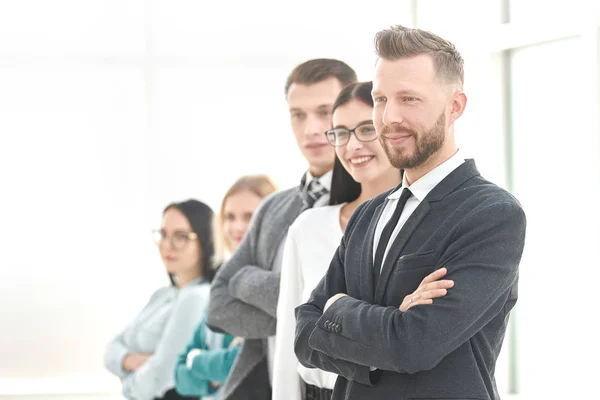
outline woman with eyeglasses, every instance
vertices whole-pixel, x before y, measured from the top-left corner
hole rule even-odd
[[[179,357],[175,370],[175,389],[179,394],[189,396],[200,396],[203,400],[217,398],[219,388],[226,380],[240,348],[241,339],[211,331],[203,318],[184,352]],[[254,212],[264,198],[277,190],[276,185],[266,175],[252,175],[239,178],[225,195],[222,202],[217,225],[217,264],[222,263],[233,253],[240,243],[244,236]]]
[[[277,317],[277,326],[273,386],[273,400],[330,400],[337,375],[317,369],[306,368],[299,363],[294,353],[294,343],[296,324],[294,309],[308,300],[311,293],[325,274],[342,238],[345,227],[356,208],[362,203],[400,184],[402,179],[402,172],[391,165],[378,139],[378,134],[373,125],[372,117],[374,105],[371,94],[372,82],[362,82],[346,86],[340,93],[333,107],[333,128],[325,133],[328,141],[336,150],[336,158],[333,173],[329,206],[307,210],[301,214],[289,229],[284,249]]]
[[[142,400],[165,399],[180,399],[184,398],[175,392],[173,371],[179,355],[200,321],[208,301],[211,281],[215,272],[211,262],[214,256],[213,211],[204,203],[192,199],[183,202],[170,204],[163,211],[161,228],[153,233],[162,260],[169,277],[171,284],[156,291],[144,308],[125,329],[110,342],[105,353],[105,365],[108,370],[121,379],[124,396],[128,399]]]

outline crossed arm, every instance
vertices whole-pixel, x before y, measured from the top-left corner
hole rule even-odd
[[[453,290],[428,307],[414,307],[404,313],[397,308],[374,305],[348,296],[340,297],[323,312],[326,303],[334,295],[347,292],[345,286],[345,238],[333,259],[327,274],[314,291],[308,303],[297,308],[296,355],[304,365],[339,373],[348,379],[370,384],[367,373],[370,367],[391,371],[409,373],[432,369],[445,357],[474,335],[503,309],[517,276],[517,269],[523,249],[525,229],[525,216],[517,203],[501,202],[477,209],[463,219],[456,229],[452,242],[445,250],[440,261],[448,270],[447,278],[455,282]],[[325,328],[326,321],[335,321],[343,327],[339,334]]]
[[[246,338],[264,338],[275,334],[276,324],[276,306],[279,293],[279,273],[272,272],[255,265],[256,261],[254,254],[263,218],[270,205],[270,200],[268,197],[254,214],[247,232],[242,242],[229,261],[220,268],[212,284],[210,300],[207,318],[207,325],[215,331]]]
[[[173,373],[178,356],[193,333],[196,326],[200,321],[206,302],[206,298],[202,293],[195,291],[181,293],[162,335],[154,353],[150,356],[146,362],[133,372],[122,378],[123,393],[127,398],[136,399],[144,399],[157,397],[174,386],[174,378]]]
[[[214,394],[218,386],[225,381],[239,351],[239,346],[213,349],[208,348],[206,342],[206,325],[204,320],[198,326],[193,338],[188,345],[185,351],[179,355],[175,371],[175,386],[178,393],[187,396],[206,396]],[[188,354],[194,349],[201,351],[194,357],[191,365],[187,365]]]

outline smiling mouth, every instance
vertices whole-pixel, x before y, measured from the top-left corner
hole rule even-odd
[[[365,156],[361,157],[351,158],[349,161],[351,164],[356,166],[363,165],[367,163],[372,160],[375,156]]]

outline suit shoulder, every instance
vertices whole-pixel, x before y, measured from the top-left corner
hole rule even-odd
[[[300,199],[300,195],[298,187],[291,188],[273,193],[264,198],[261,204],[261,208],[277,207],[278,205],[285,204],[295,199]]]
[[[375,207],[379,206],[381,203],[385,202],[388,196],[394,192],[398,188],[393,188],[379,194],[366,202],[364,203],[370,203]]]
[[[362,212],[374,209],[385,202],[390,194],[394,192],[395,189],[390,189],[370,199],[365,201],[358,206],[353,215],[358,215]]]
[[[520,203],[515,196],[505,189],[484,179],[480,176],[473,179],[454,193],[459,197],[456,204],[468,215],[474,216],[482,212],[487,213],[491,212],[495,214],[498,213],[505,215],[522,214],[524,219],[524,211]]]
[[[475,196],[484,204],[489,205],[504,203],[513,204],[521,208],[521,204],[514,195],[505,189],[480,177],[475,184],[475,188],[477,189]]]
[[[283,208],[296,198],[300,199],[298,187],[296,187],[276,192],[269,195],[264,198],[261,202],[258,208],[253,215],[253,219],[262,220],[263,216],[268,212],[272,212],[278,209],[283,206]]]

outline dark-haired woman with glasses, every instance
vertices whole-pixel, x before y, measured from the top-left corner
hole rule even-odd
[[[299,364],[293,350],[296,323],[293,309],[307,300],[312,290],[325,274],[335,251],[339,244],[348,220],[360,203],[396,186],[401,182],[401,172],[391,165],[380,143],[372,121],[373,103],[371,96],[372,83],[366,82],[347,85],[340,93],[333,107],[333,128],[325,133],[328,141],[336,150],[336,157],[332,180],[329,206],[308,210],[301,214],[289,229],[284,250],[277,317],[277,327],[273,385],[273,400],[330,399],[337,375],[316,369],[308,369]]]
[[[215,273],[211,263],[214,256],[213,213],[209,206],[196,200],[188,200],[183,202],[170,204],[163,212],[161,228],[153,232],[154,237],[171,284],[158,290],[154,293],[145,307],[124,330],[108,345],[105,355],[105,365],[108,370],[120,378],[123,386],[123,395],[128,399],[142,400],[165,399],[183,399],[173,389],[175,385],[173,372],[178,356],[184,349],[201,318],[208,302],[211,281]]]

